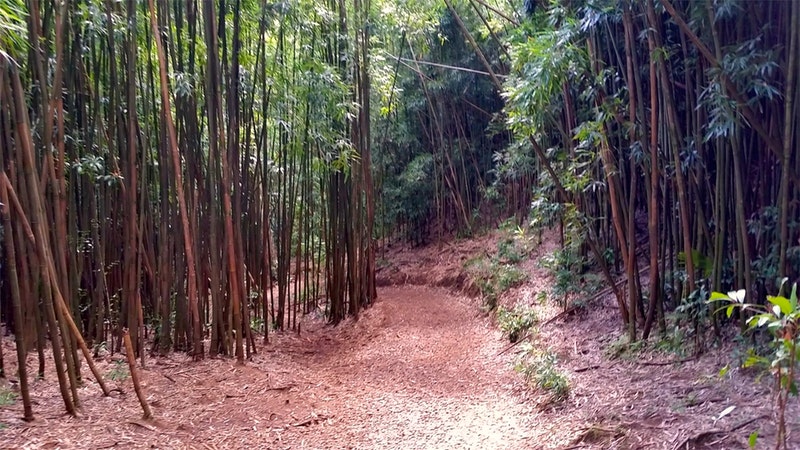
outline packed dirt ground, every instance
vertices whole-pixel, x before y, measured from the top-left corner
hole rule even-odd
[[[77,418],[64,415],[54,373],[31,383],[36,422],[23,423],[20,401],[0,407],[0,448],[136,448],[403,449],[717,449],[747,448],[750,433],[759,431],[758,448],[768,448],[774,437],[768,381],[754,382],[753,374],[733,368],[720,378],[718,371],[732,360],[733,344],[720,345],[696,358],[645,349],[628,358],[612,352],[620,337],[618,313],[609,297],[585,299],[586,307],[565,316],[560,308],[536,298],[553,283],[548,272],[538,266],[537,259],[555,248],[553,239],[545,239],[521,265],[529,280],[501,296],[500,304],[535,306],[540,320],[530,344],[557,354],[559,368],[568,378],[570,395],[560,402],[531,386],[513,369],[522,345],[510,347],[491,315],[484,312],[464,269],[465,261],[496,246],[496,235],[415,250],[398,244],[381,252],[379,300],[359,317],[332,328],[315,315],[305,316],[300,333],[275,334],[243,367],[226,358],[193,362],[183,354],[148,359],[147,369],[140,371],[145,392],[157,419],[144,421],[129,377],[111,377],[112,395],[106,398],[85,370],[81,413]],[[790,418],[792,448],[800,448],[797,407],[793,399]],[[105,374],[120,370],[120,354],[98,361]],[[14,374],[11,337],[3,342],[8,374]],[[6,391],[16,388],[11,380],[0,382]]]

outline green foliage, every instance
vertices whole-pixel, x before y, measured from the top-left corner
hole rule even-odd
[[[758,437],[758,431],[754,431],[749,435],[748,440],[748,444],[750,448],[756,448],[756,445]]]
[[[569,395],[570,389],[569,381],[566,375],[558,367],[558,363],[557,356],[551,352],[547,351],[538,351],[528,348],[526,353],[517,364],[515,369],[523,375],[528,381],[538,388],[550,393],[554,401],[558,401],[566,399]]]
[[[27,15],[27,8],[23,0],[0,0],[0,59],[7,58],[12,61],[21,56],[28,47],[27,26],[26,27]]]
[[[536,245],[528,233],[531,228],[517,225],[515,217],[511,217],[500,224],[499,229],[502,233],[501,239],[498,242],[498,258],[503,261],[514,264],[521,262],[529,255]]]
[[[527,274],[516,266],[499,262],[496,258],[489,258],[482,256],[468,260],[465,264],[465,269],[469,277],[478,287],[484,302],[485,307],[489,310],[494,310],[497,305],[497,300],[500,295],[512,288],[517,286],[527,279]]]
[[[426,221],[432,207],[433,187],[431,180],[434,174],[434,162],[431,154],[419,154],[411,160],[402,172],[395,178],[388,180],[383,189],[384,202],[388,207],[385,213],[385,220],[391,223],[396,223],[402,219],[414,223],[418,223]]]
[[[123,360],[116,360],[114,368],[107,373],[107,378],[113,381],[119,381],[126,380],[130,375],[129,370],[125,361]]]
[[[517,247],[513,238],[505,238],[498,242],[498,257],[503,260],[509,263],[515,264],[521,262],[524,256]]]
[[[561,204],[550,201],[541,187],[534,194],[531,204],[530,216],[532,217],[530,224],[531,228],[538,231],[549,227],[556,223],[562,208]]]
[[[468,259],[464,264],[464,268],[471,281],[478,287],[487,310],[491,311],[496,308],[498,297],[510,289],[519,285],[527,279],[528,275],[525,271],[516,266],[530,252],[530,242],[523,229],[512,224],[511,218],[500,225],[501,237],[498,243],[498,252],[493,255],[487,253]]]
[[[550,295],[560,302],[562,307],[566,307],[567,298],[572,295],[586,295],[599,289],[601,279],[595,274],[583,274],[586,263],[585,258],[581,257],[576,246],[567,246],[544,256],[539,261],[539,266],[549,270],[554,279],[551,289]]]
[[[259,317],[252,317],[250,322],[250,326],[254,333],[263,333],[264,331],[265,322],[263,318]]]
[[[634,361],[640,358],[644,352],[660,354],[677,358],[683,358],[687,356],[687,338],[685,330],[681,327],[675,326],[662,335],[656,340],[638,340],[631,343],[627,334],[620,335],[619,337],[604,348],[604,353],[608,359],[618,359]]]
[[[522,308],[508,309],[502,306],[497,309],[496,317],[500,328],[508,337],[511,343],[517,342],[521,338],[539,321],[535,311],[530,308]]]
[[[547,299],[547,295],[548,295],[546,290],[542,290],[537,293],[536,298],[537,303],[541,304],[545,303]]]
[[[770,372],[775,380],[777,420],[778,424],[778,448],[786,448],[786,435],[785,412],[789,396],[798,396],[795,372],[797,368],[797,346],[800,335],[798,328],[800,324],[800,310],[798,306],[797,285],[793,284],[789,298],[782,295],[774,296],[767,296],[767,305],[745,303],[746,290],[731,291],[726,294],[718,292],[711,292],[708,303],[722,303],[720,310],[724,310],[726,315],[730,318],[734,310],[739,309],[742,314],[753,313],[745,320],[749,330],[766,329],[773,338],[771,355],[765,357],[759,356],[752,350],[743,367],[760,367]]]
[[[695,338],[695,345],[700,346],[704,332],[707,328],[707,320],[709,316],[709,309],[706,300],[708,296],[708,292],[703,284],[697,286],[695,290],[686,297],[681,300],[680,304],[675,309],[674,317],[680,321],[685,321],[692,327],[691,332]]]
[[[691,252],[693,262],[695,269],[700,271],[705,278],[710,277],[713,269],[713,259],[704,255],[693,248]],[[677,260],[682,267],[685,267],[686,261],[686,252],[679,252],[677,256]]]
[[[633,360],[637,359],[641,352],[645,350],[648,342],[640,340],[630,343],[628,335],[620,335],[616,340],[607,346],[604,350],[604,354],[610,359],[614,359]]]
[[[382,40],[383,49],[372,54],[373,91],[379,96],[380,112],[373,128],[377,130],[373,158],[382,207],[378,208],[379,220],[388,233],[401,228],[406,234],[402,237],[421,244],[430,236],[433,219],[444,222],[442,232],[467,237],[481,221],[493,216],[485,214],[495,206],[487,200],[496,165],[492,158],[493,153],[507,145],[510,136],[502,128],[488,136],[489,127],[499,128],[495,116],[503,107],[502,99],[489,77],[454,69],[458,68],[485,71],[482,63],[466,40],[452,12],[440,4],[428,4],[414,0],[410,2],[381,5],[379,24],[385,26],[385,34],[374,34],[374,39]],[[499,61],[501,50],[473,9],[456,4],[460,16],[482,49],[485,57],[494,64]],[[499,34],[505,32],[490,14],[488,25]],[[506,200],[502,192],[495,192],[498,202]]]
[[[522,270],[515,266],[506,264],[497,264],[496,269],[497,287],[499,292],[502,293],[521,284],[527,279],[527,274]]]
[[[574,38],[579,31],[573,18],[566,17],[559,27],[543,27],[537,30],[520,29],[519,34],[513,41],[510,52],[514,67],[506,82],[504,95],[506,100],[507,125],[516,133],[520,135],[536,134],[544,130],[545,125],[559,112],[561,103],[560,98],[564,82],[571,76],[585,71],[587,56],[583,47],[574,44]]]
[[[12,405],[17,399],[17,393],[5,386],[1,386],[0,389],[0,407]]]
[[[665,353],[672,354],[679,358],[683,358],[687,356],[687,347],[685,331],[681,328],[676,326],[659,337],[658,341],[653,343],[653,349],[660,352]]]

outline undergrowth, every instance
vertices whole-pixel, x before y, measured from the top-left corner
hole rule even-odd
[[[565,399],[569,396],[570,388],[569,380],[563,371],[559,369],[557,356],[553,353],[547,350],[536,349],[533,345],[526,345],[523,354],[514,368],[525,377],[527,381],[537,388],[549,393],[553,402],[561,401]]]
[[[510,309],[500,306],[497,310],[496,316],[499,327],[504,334],[508,336],[509,341],[513,343],[518,341],[526,335],[538,322],[538,318],[534,309],[525,307],[519,307]]]
[[[670,356],[676,359],[682,359],[688,357],[690,348],[687,344],[687,340],[686,331],[682,328],[677,326],[654,339],[646,341],[640,340],[631,343],[628,338],[627,334],[620,335],[616,340],[608,345],[604,350],[605,356],[610,359],[619,359],[632,361],[637,360],[645,353],[655,353]]]
[[[115,381],[119,381],[127,379],[130,375],[128,368],[125,361],[121,360],[117,360],[113,369],[109,371],[107,376],[110,380]]]
[[[498,298],[506,291],[523,283],[527,278],[527,274],[516,265],[525,259],[531,250],[531,244],[523,229],[519,228],[509,230],[507,225],[501,225],[500,229],[503,234],[499,242],[497,251],[493,254],[486,253],[473,257],[465,262],[464,268],[469,278],[478,289],[483,300],[484,308],[489,311],[496,310]]]
[[[544,256],[538,261],[539,267],[547,269],[553,277],[554,282],[550,290],[550,295],[562,308],[566,309],[569,297],[584,297],[600,290],[602,283],[602,277],[592,273],[584,273],[584,269],[588,263],[584,257],[580,256],[575,246],[569,246]]]
[[[5,386],[0,386],[0,407],[5,406],[12,405],[15,401],[18,395],[14,391]]]

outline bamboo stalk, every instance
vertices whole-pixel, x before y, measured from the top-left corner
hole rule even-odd
[[[124,345],[126,349],[127,358],[131,377],[137,397],[139,400],[143,410],[143,417],[145,420],[149,420],[153,418],[153,414],[147,401],[140,383],[139,376],[136,366],[136,360],[133,349],[130,336],[128,330],[124,328],[123,335]]]
[[[29,221],[20,202],[18,197],[4,170],[3,172],[0,172],[0,182],[6,190],[9,198],[6,202],[11,204],[8,206],[13,206],[18,216],[24,231],[25,236],[31,244],[35,245],[35,237]]]

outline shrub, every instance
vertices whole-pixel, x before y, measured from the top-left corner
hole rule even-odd
[[[560,401],[567,398],[570,390],[569,381],[565,374],[557,368],[557,359],[556,355],[548,351],[524,356],[520,362],[516,365],[516,370],[524,375],[528,381],[532,383],[538,388],[548,392],[552,395],[553,400]]]
[[[530,308],[518,308],[511,310],[500,306],[497,313],[497,320],[500,328],[508,337],[511,343],[516,342],[539,321],[534,310]]]
[[[125,380],[130,376],[129,371],[125,361],[121,360],[117,360],[113,369],[107,375],[110,380],[115,381]]]
[[[730,318],[735,309],[740,309],[742,314],[749,312],[754,313],[745,321],[750,329],[766,329],[772,337],[772,353],[766,357],[758,356],[752,348],[744,363],[744,367],[761,367],[769,371],[774,376],[777,419],[777,448],[787,448],[787,443],[785,414],[789,396],[798,396],[798,390],[795,378],[795,371],[797,367],[797,356],[798,326],[800,326],[800,310],[798,306],[797,287],[795,283],[788,298],[781,295],[767,297],[768,305],[762,305],[745,303],[746,291],[742,290],[726,293],[712,292],[708,301],[709,303],[718,302],[728,303],[720,308]],[[756,434],[750,436],[750,446],[755,446]],[[785,278],[781,290],[786,282]]]
[[[0,406],[5,406],[12,405],[15,401],[18,395],[13,391],[6,387],[0,387]]]
[[[524,271],[513,265],[500,263],[495,259],[489,259],[488,257],[480,256],[468,260],[464,265],[466,271],[471,280],[479,289],[484,302],[485,307],[490,311],[496,308],[497,299],[500,295],[513,287],[517,286],[527,279],[527,275]]]

